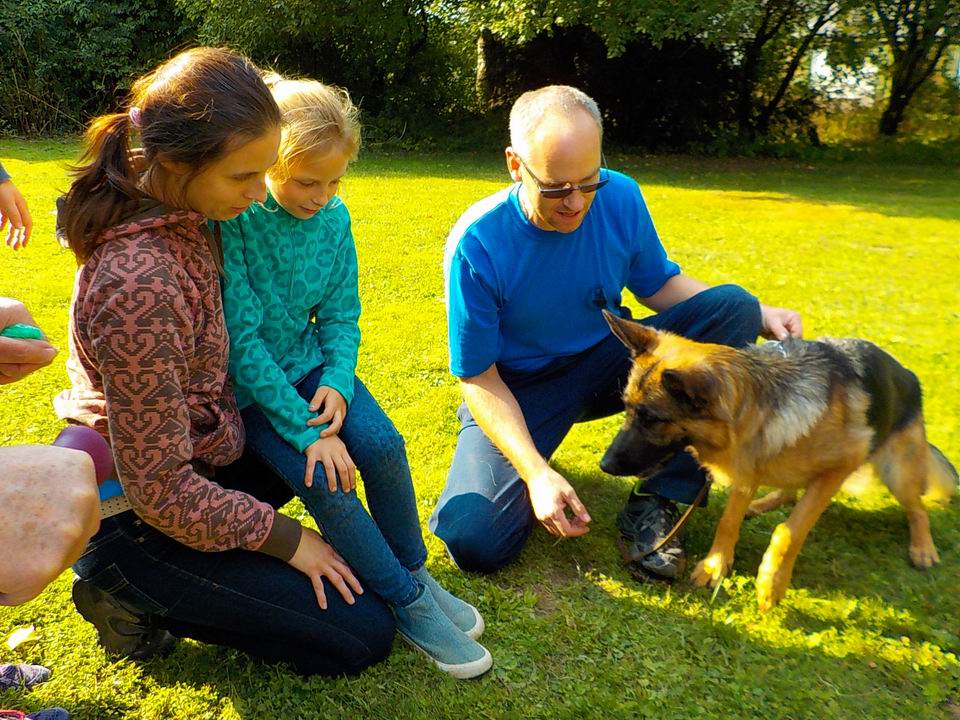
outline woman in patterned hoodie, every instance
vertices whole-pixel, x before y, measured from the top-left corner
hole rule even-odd
[[[95,428],[111,443],[119,496],[104,503],[104,521],[75,567],[74,601],[82,615],[96,626],[102,646],[114,654],[143,658],[168,649],[175,635],[238,648],[261,660],[290,662],[301,674],[358,672],[388,654],[395,626],[383,601],[363,591],[344,560],[314,531],[275,511],[293,495],[273,473],[243,453],[244,431],[227,377],[228,341],[221,301],[219,232],[208,230],[207,220],[229,220],[266,196],[265,172],[276,160],[282,116],[257,70],[243,57],[222,49],[197,48],[181,53],[134,84],[129,111],[97,118],[88,130],[86,153],[61,210],[63,231],[79,263],[71,309],[68,372],[72,386],[54,401],[61,418]],[[145,172],[137,173],[130,159],[131,136],[138,136],[144,151]]]
[[[359,114],[345,91],[308,80],[285,80],[275,77],[268,81],[285,119],[278,164],[267,174],[268,198],[223,226],[225,269],[224,307],[231,340],[230,366],[251,452],[278,472],[303,501],[323,533],[356,572],[366,588],[381,596],[395,614],[400,635],[433,660],[439,669],[461,679],[477,677],[492,666],[491,654],[475,640],[485,628],[478,610],[443,589],[429,574],[412,481],[402,437],[355,373],[360,339],[357,259],[348,210],[336,191],[350,161],[356,157],[360,141]],[[367,512],[354,491],[356,469],[361,472],[371,513]]]

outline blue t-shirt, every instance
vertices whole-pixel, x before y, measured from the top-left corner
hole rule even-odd
[[[540,370],[556,359],[584,351],[604,339],[610,332],[601,312],[602,307],[619,313],[623,287],[642,298],[655,294],[669,278],[680,273],[680,267],[667,257],[636,181],[620,173],[609,171],[610,182],[598,192],[580,227],[572,233],[541,230],[529,221],[520,206],[518,183],[475,204],[461,217],[448,236],[444,264],[451,372],[457,377],[473,377],[496,363],[510,370],[526,372]]]

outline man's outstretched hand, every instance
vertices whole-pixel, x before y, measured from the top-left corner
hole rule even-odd
[[[591,519],[589,514],[572,487],[565,478],[547,465],[542,469],[526,480],[534,513],[539,522],[552,534],[558,537],[578,537],[588,533]]]

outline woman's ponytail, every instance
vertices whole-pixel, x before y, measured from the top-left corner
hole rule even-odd
[[[60,222],[69,244],[79,263],[85,262],[94,251],[99,235],[106,229],[116,224],[138,204],[143,195],[138,188],[138,176],[130,156],[130,136],[133,125],[130,112],[99,116],[92,122],[86,133],[86,149],[78,165],[72,171],[74,180],[62,206]]]

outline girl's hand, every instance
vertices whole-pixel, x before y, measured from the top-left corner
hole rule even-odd
[[[348,605],[355,604],[354,593],[360,595],[364,592],[359,582],[343,558],[314,530],[303,527],[300,543],[294,555],[289,561],[290,565],[308,576],[313,586],[320,608],[327,609],[327,602],[323,585],[324,576],[334,586]]]
[[[315,426],[330,422],[330,426],[321,432],[321,438],[329,437],[338,433],[341,428],[347,412],[347,403],[341,394],[333,388],[328,386],[319,386],[316,391],[309,405],[310,411],[317,412],[323,405],[323,412],[318,416],[308,421],[308,425]]]
[[[348,493],[356,487],[356,468],[343,442],[336,436],[322,437],[307,447],[304,453],[307,459],[304,482],[306,487],[312,487],[315,468],[317,461],[322,462],[325,471],[329,492],[335,492],[337,488],[337,479],[338,475],[344,493]]]

